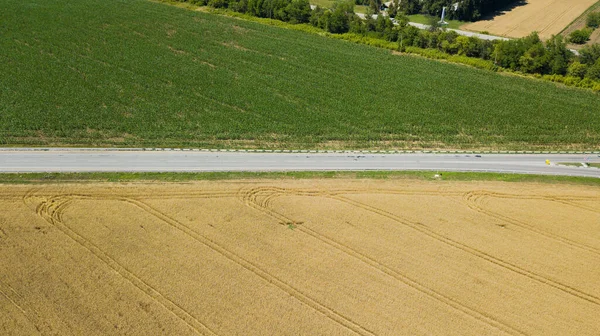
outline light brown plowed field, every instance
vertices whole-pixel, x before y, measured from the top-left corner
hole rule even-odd
[[[98,184],[27,186],[0,186],[0,335],[107,335],[111,334],[144,335],[506,335],[597,335],[600,325],[600,193],[598,187],[482,182],[422,182],[406,180],[284,180],[241,182],[209,182],[182,184]]]
[[[493,35],[503,36],[517,38],[526,36],[535,31],[537,31],[542,39],[546,39],[558,34],[574,20],[599,0],[528,0],[525,5],[518,6],[509,11],[503,13],[487,20],[483,20],[464,25],[460,28],[475,31],[486,31]]]

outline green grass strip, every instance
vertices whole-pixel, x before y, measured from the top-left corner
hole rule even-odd
[[[428,16],[421,14],[414,14],[412,15],[408,15],[409,20],[412,22],[429,25],[430,23],[430,19]],[[447,28],[455,29],[459,29],[461,28],[459,27],[469,22],[463,21],[446,19],[445,21],[449,23],[443,27]],[[437,21],[440,17],[434,17]]]
[[[190,173],[6,173],[0,174],[0,184],[29,184],[52,183],[81,183],[104,182],[182,182],[205,181],[234,180],[263,180],[276,179],[280,180],[309,179],[374,179],[389,180],[400,179],[426,181],[486,181],[507,182],[560,183],[595,186],[600,187],[600,179],[596,178],[563,176],[555,176],[516,174],[467,172],[402,171],[326,171],[322,172],[308,171],[299,172],[294,170],[293,172],[212,172]]]

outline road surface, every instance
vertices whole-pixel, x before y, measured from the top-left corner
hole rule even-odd
[[[509,38],[491,35],[478,33],[474,32],[455,29],[450,28],[446,28],[446,30],[455,32],[459,35],[470,37],[476,37],[483,40],[488,40],[492,41],[497,40],[501,40],[505,41],[510,39]],[[409,22],[408,24],[422,30],[427,30],[431,27],[429,25],[412,22]]]
[[[460,30],[456,29],[446,28],[446,30],[450,30],[455,31],[458,35],[469,36],[467,37],[473,36],[479,38],[483,40],[491,40],[489,41],[498,40],[509,40],[509,38],[491,35],[478,33],[469,31]],[[422,30],[427,30],[431,27],[429,25],[413,22],[408,22],[408,24]],[[355,13],[362,19],[366,19],[366,15],[361,13]],[[373,15],[373,19],[377,19],[377,14]],[[393,23],[396,25],[398,23]]]
[[[596,154],[480,154],[373,154],[349,152],[341,153],[262,153],[183,151],[101,150],[59,149],[42,150],[20,149],[1,149],[0,154],[0,172],[198,172],[233,171],[300,171],[365,170],[411,170],[493,172],[556,175],[584,176],[600,178],[600,169],[554,165],[559,162],[592,163],[600,163],[600,156]]]

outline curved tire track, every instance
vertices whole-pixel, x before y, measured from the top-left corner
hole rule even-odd
[[[534,226],[527,223],[510,217],[484,208],[481,204],[484,197],[497,197],[498,194],[490,193],[486,191],[472,191],[464,194],[463,198],[468,207],[475,211],[521,228],[534,233],[560,242],[571,247],[581,249],[600,256],[600,249],[584,244],[580,243],[568,238],[542,230]],[[554,201],[560,200],[560,198],[546,197],[541,197],[538,199],[542,199]],[[508,194],[500,194],[505,198],[513,198],[511,197],[507,197]],[[513,197],[517,199],[522,197]]]
[[[88,200],[94,198],[81,195],[58,195],[41,202],[35,207],[36,213],[95,256],[111,268],[121,276],[176,316],[188,325],[193,330],[197,333],[207,335],[218,335],[213,331],[180,306],[168,298],[109,256],[94,244],[68,227],[63,221],[62,215],[66,208],[75,200],[80,199],[84,199]]]
[[[357,323],[339,313],[333,309],[325,306],[301,291],[286,283],[282,280],[264,270],[257,265],[247,260],[225,248],[217,242],[198,233],[184,224],[148,205],[138,200],[129,199],[128,202],[147,212],[165,222],[208,247],[222,255],[231,261],[250,271],[264,280],[276,286],[280,289],[304,304],[312,308],[334,321],[360,335],[374,335],[374,333],[361,326]]]
[[[36,213],[52,224],[100,259],[118,273],[181,319],[199,333],[211,335],[217,334],[195,318],[188,312],[174,302],[166,298],[160,293],[117,262],[92,243],[72,230],[63,222],[62,215],[66,207],[75,200],[115,200],[127,203],[155,217],[182,232],[233,262],[250,271],[264,280],[274,285],[299,301],[317,311],[337,323],[360,335],[373,335],[375,334],[332,309],[323,305],[299,290],[293,287],[247,260],[226,249],[216,242],[199,234],[187,226],[164,213],[139,200],[127,197],[104,195],[97,197],[90,195],[65,194],[52,197],[39,203],[35,208]],[[231,197],[230,193],[225,197]]]
[[[334,197],[339,200],[378,214],[393,220],[400,224],[405,225],[447,245],[461,250],[474,256],[516,273],[574,296],[600,306],[600,297],[595,296],[584,292],[576,288],[556,281],[552,279],[525,269],[477,249],[437,233],[424,226],[420,225],[381,209],[342,197]]]
[[[309,190],[298,191],[281,188],[264,187],[257,190],[253,190],[247,202],[252,202],[250,205],[278,219],[283,224],[298,224],[303,222],[290,219],[268,208],[274,196],[264,196],[265,201],[261,201],[256,197],[262,193],[277,193],[278,196],[290,195],[309,196],[319,196],[328,197],[377,214],[393,220],[398,223],[409,227],[438,241],[506,269],[533,280],[549,286],[594,304],[600,305],[600,297],[584,292],[574,287],[554,280],[546,276],[541,275],[496,257],[490,254],[439,234],[430,229],[384,210],[339,195],[336,189],[331,195],[323,191]],[[543,199],[548,199],[546,196],[538,198]],[[453,196],[458,193],[448,193]],[[531,199],[530,197],[524,196],[525,199]],[[303,227],[300,229],[308,229]]]
[[[436,300],[481,322],[511,335],[525,335],[525,333],[483,312],[480,312],[466,306],[454,299],[419,283],[413,279],[398,272],[370,257],[348,246],[307,227],[300,225],[298,230],[332,247],[341,251],[354,258],[418,291],[427,296]],[[271,187],[259,187],[247,191],[242,194],[243,203],[259,211],[278,220],[282,224],[302,224],[302,222],[287,217],[271,209],[266,207],[274,197],[283,196],[322,196],[336,199],[341,196],[333,196],[321,191],[310,191],[306,190],[296,192],[290,189]],[[276,192],[277,196],[267,194]],[[259,199],[262,193],[263,200]]]

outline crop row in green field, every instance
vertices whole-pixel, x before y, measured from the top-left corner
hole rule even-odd
[[[312,148],[392,148],[597,149],[600,142],[600,96],[591,92],[560,87],[550,83],[512,77],[414,57],[394,55],[388,51],[285,29],[139,0],[4,0],[0,18],[0,142],[5,145],[85,145]]]

